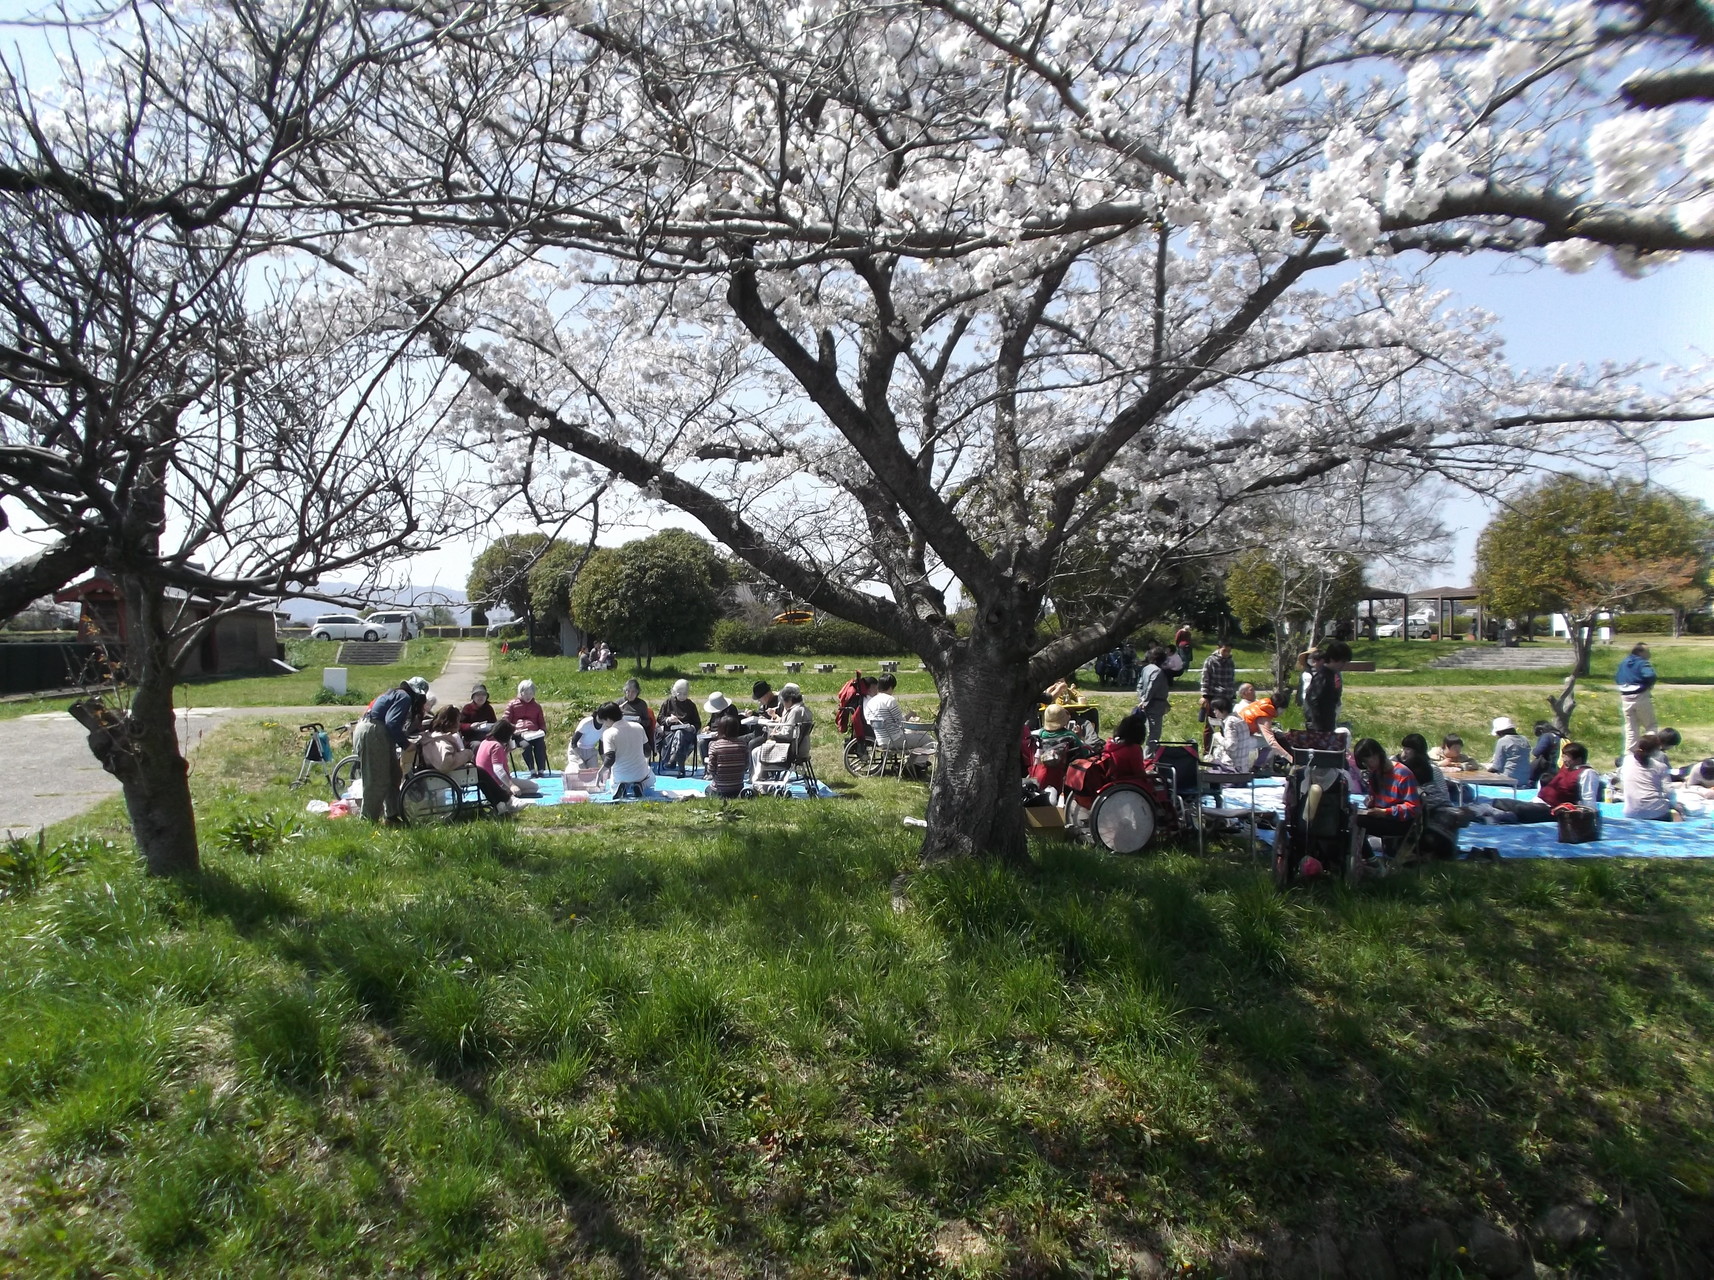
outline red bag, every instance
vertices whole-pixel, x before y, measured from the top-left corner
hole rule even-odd
[[[1083,795],[1092,795],[1108,784],[1108,764],[1105,757],[1094,756],[1075,759],[1065,769],[1064,782],[1067,790]]]
[[[861,691],[862,674],[858,670],[839,692],[836,701],[836,724],[841,734],[851,732],[854,715],[860,712],[862,698]]]

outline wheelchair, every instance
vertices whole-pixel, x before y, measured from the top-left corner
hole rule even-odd
[[[937,746],[932,737],[929,743],[915,748],[883,747],[870,735],[848,739],[842,750],[842,761],[847,772],[855,777],[881,777],[893,774],[901,779],[910,778],[927,781],[932,775]]]
[[[427,825],[456,822],[462,818],[494,813],[494,809],[478,784],[474,765],[463,766],[450,773],[417,766],[414,744],[401,756],[401,768],[404,774],[400,792],[400,810],[406,825]],[[353,784],[362,782],[359,757],[353,753],[338,761],[331,770],[330,779],[335,799],[346,799]]]
[[[1341,877],[1354,884],[1360,876],[1363,858],[1363,832],[1355,820],[1348,773],[1345,740],[1339,733],[1292,731],[1277,733],[1279,744],[1290,752],[1291,763],[1286,778],[1283,816],[1274,834],[1273,881],[1278,889],[1323,876]]]
[[[1190,743],[1161,743],[1145,758],[1143,774],[1107,777],[1102,756],[1074,759],[1066,769],[1062,814],[1066,827],[1079,837],[1111,853],[1132,854],[1143,852],[1159,832],[1174,836],[1193,825],[1194,817],[1188,806],[1199,802],[1197,777],[1198,759],[1196,747]]]

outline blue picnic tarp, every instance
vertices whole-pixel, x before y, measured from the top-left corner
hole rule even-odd
[[[1705,808],[1676,823],[1624,818],[1620,804],[1600,804],[1601,839],[1587,844],[1559,844],[1556,823],[1525,824],[1475,823],[1460,832],[1460,847],[1493,847],[1501,859],[1566,859],[1599,857],[1664,858],[1714,858],[1714,814]],[[1253,791],[1255,809],[1283,812],[1284,779],[1258,779]],[[1249,808],[1251,792],[1248,786],[1236,786],[1225,792],[1220,802],[1224,808]],[[1485,801],[1514,795],[1508,788],[1475,787],[1478,796]],[[1534,790],[1524,789],[1516,793],[1520,800],[1534,799]]]

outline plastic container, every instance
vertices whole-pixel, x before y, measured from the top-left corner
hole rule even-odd
[[[565,804],[588,803],[591,799],[590,793],[586,790],[566,790],[563,794],[561,802]]]

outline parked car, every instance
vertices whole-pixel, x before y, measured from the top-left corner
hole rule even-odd
[[[1376,629],[1376,637],[1381,638],[1396,638],[1403,634],[1410,638],[1427,638],[1435,633],[1435,627],[1431,620],[1413,617],[1408,620],[1408,632],[1405,624],[1397,620],[1379,624]]]
[[[331,614],[318,616],[311,625],[310,636],[316,640],[358,640],[373,641],[397,638],[396,624],[392,628],[373,620],[365,620],[353,614]]]
[[[398,640],[406,641],[416,638],[422,633],[416,613],[409,611],[377,611],[368,615],[367,622],[394,629],[394,635]]]

